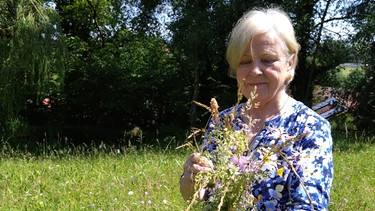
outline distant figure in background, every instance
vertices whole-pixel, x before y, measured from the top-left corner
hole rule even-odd
[[[43,106],[45,106],[50,109],[51,109],[52,105],[51,107],[51,103],[50,98],[47,97],[43,99],[45,100],[42,101]]]

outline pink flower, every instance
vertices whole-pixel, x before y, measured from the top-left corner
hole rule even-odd
[[[249,161],[243,156],[242,156],[239,158],[235,156],[234,155],[231,159],[231,162],[237,166],[238,166],[238,170],[240,173],[244,170],[245,170],[249,163]]]

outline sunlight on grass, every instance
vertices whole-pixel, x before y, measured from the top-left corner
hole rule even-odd
[[[182,170],[182,166],[189,153],[186,149],[175,150],[150,147],[145,147],[141,149],[129,149],[123,148],[119,149],[103,148],[106,150],[90,149],[72,149],[59,151],[38,157],[26,152],[20,152],[8,149],[0,152],[0,210],[164,210],[185,210],[187,203],[183,201],[179,191],[178,181]],[[336,140],[334,148],[335,174],[331,196],[330,210],[361,210],[370,211],[375,210],[375,149],[374,138],[356,141],[349,143],[343,138]]]
[[[13,159],[9,158],[1,160],[0,169],[0,187],[1,191],[0,210],[33,210],[37,209],[50,210],[80,210],[84,209],[105,210],[179,210],[186,205],[182,200],[178,188],[178,183],[182,167],[182,162],[186,158],[178,153],[160,152],[149,150],[142,150],[116,154],[101,154],[94,156],[69,156],[58,159],[31,158],[27,159],[23,158]]]
[[[331,195],[331,203],[330,210],[362,210],[371,211],[375,210],[375,162],[374,164],[375,156],[375,145],[372,140],[369,144],[362,140],[361,142],[347,143],[338,147],[334,153],[335,169],[335,173]],[[340,148],[346,149],[342,151]]]

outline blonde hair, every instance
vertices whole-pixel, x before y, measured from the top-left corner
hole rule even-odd
[[[294,30],[291,21],[285,12],[277,8],[272,8],[270,9],[254,9],[247,12],[240,18],[231,32],[226,53],[226,57],[230,67],[230,75],[235,77],[240,60],[240,59],[244,51],[251,43],[253,38],[257,35],[273,31],[279,36],[282,41],[285,52],[287,57],[291,57],[294,61],[292,69],[288,72],[290,73],[285,84],[289,84],[293,79],[298,59],[298,53],[300,46],[296,39]]]

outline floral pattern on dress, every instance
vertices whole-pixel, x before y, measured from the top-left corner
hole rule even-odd
[[[248,207],[249,210],[253,209],[258,210],[311,210],[310,198],[315,210],[328,210],[330,198],[329,196],[333,178],[333,167],[332,146],[331,127],[328,121],[300,102],[296,101],[293,107],[287,112],[266,122],[264,127],[256,137],[249,149],[252,155],[257,152],[257,149],[270,147],[281,144],[289,137],[299,137],[297,140],[283,149],[284,158],[278,155],[267,161],[266,165],[262,166],[263,170],[268,173],[269,177],[267,179],[256,181],[252,188],[252,193],[256,200],[253,207]],[[233,128],[237,130],[241,130],[241,121],[240,110],[243,104],[226,109],[220,113],[220,117],[223,118],[230,115],[233,109],[237,109],[237,115],[233,124]],[[204,141],[203,146],[206,150],[211,151],[216,149],[215,141]],[[212,131],[212,127],[208,127],[205,139],[206,140]],[[290,163],[298,174],[297,177],[292,169]],[[303,180],[303,184],[299,181]]]

